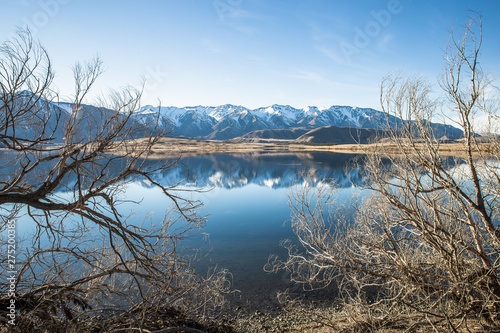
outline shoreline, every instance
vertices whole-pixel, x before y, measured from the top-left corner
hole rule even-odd
[[[385,155],[392,156],[399,155],[402,153],[396,145],[389,143],[367,144],[326,144],[298,143],[286,141],[281,141],[261,143],[235,143],[219,141],[208,141],[191,139],[175,138],[162,138],[152,149],[148,157],[150,159],[159,159],[222,154],[289,154],[314,153],[366,154],[377,151]],[[439,151],[443,156],[456,157],[462,157],[466,154],[462,144],[458,143],[439,143]],[[147,139],[141,139],[132,140],[133,145],[140,147],[146,143]],[[122,154],[127,153],[117,149],[116,154]],[[487,148],[483,152],[488,155]]]

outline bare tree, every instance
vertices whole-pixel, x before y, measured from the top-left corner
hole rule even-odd
[[[488,96],[494,89],[479,65],[482,36],[481,19],[478,15],[471,19],[462,34],[454,33],[446,55],[446,64],[440,84],[446,98],[444,102],[432,97],[430,85],[420,78],[387,77],[382,83],[381,103],[388,120],[387,124],[391,146],[396,147],[397,154],[387,154],[386,145],[382,144],[367,152],[361,163],[369,195],[357,199],[350,218],[333,201],[332,188],[311,189],[307,186],[300,187],[292,194],[290,202],[294,213],[292,224],[302,247],[289,246],[289,258],[283,262],[274,257],[269,264],[275,268],[289,269],[297,282],[322,286],[336,282],[346,300],[345,308],[358,328],[373,330],[396,323],[411,327],[427,323],[446,326],[450,332],[465,326],[468,319],[475,318],[485,325],[498,325],[500,306],[500,219],[500,168],[497,135],[478,135],[473,120],[482,113],[493,121],[498,101]],[[451,158],[430,125],[429,120],[436,116],[441,105],[454,112],[455,125],[463,131],[463,139],[456,142],[453,149],[455,157]],[[401,122],[389,122],[390,115],[402,118]],[[328,206],[332,209],[329,215],[325,213]]]
[[[177,161],[150,161],[146,159],[151,149],[165,133],[157,125],[145,127],[134,120],[134,111],[140,107],[141,90],[129,87],[101,99],[99,108],[84,104],[87,95],[102,72],[102,62],[97,58],[87,63],[74,65],[75,93],[72,103],[61,103],[52,87],[53,74],[51,60],[46,50],[34,41],[29,31],[20,31],[17,38],[3,43],[0,48],[0,141],[3,146],[1,153],[0,198],[1,219],[0,230],[3,236],[12,220],[28,224],[23,229],[31,229],[29,238],[17,241],[15,299],[19,316],[16,328],[21,331],[32,331],[37,329],[65,331],[83,329],[99,318],[114,325],[103,329],[126,327],[144,327],[148,313],[167,313],[171,309],[196,311],[205,306],[218,306],[227,290],[226,271],[214,271],[206,278],[198,277],[190,266],[193,256],[182,251],[179,242],[204,225],[205,217],[197,215],[201,202],[184,199],[177,184],[163,184],[157,176],[174,167]],[[165,207],[170,206],[163,219],[153,221],[146,217],[133,219],[120,210],[120,193],[127,184],[142,179],[160,190],[165,199]],[[5,277],[9,269],[7,257],[2,255],[1,275]],[[1,292],[0,301],[3,312],[10,301],[7,293]],[[0,282],[2,290],[9,289],[9,282],[4,279]],[[144,137],[140,144],[133,138]],[[2,242],[6,247],[7,237]]]

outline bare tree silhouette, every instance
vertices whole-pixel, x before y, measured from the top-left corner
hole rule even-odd
[[[176,165],[177,161],[150,161],[146,159],[151,149],[165,133],[157,125],[143,126],[134,120],[134,111],[139,108],[142,90],[131,87],[112,92],[95,107],[83,103],[102,71],[102,63],[99,58],[74,66],[75,92],[72,103],[62,104],[52,87],[54,77],[51,60],[46,50],[34,40],[29,31],[20,31],[16,39],[5,42],[0,47],[0,141],[3,147],[1,153],[0,197],[1,221],[0,230],[4,235],[10,221],[28,221],[32,239],[18,240],[16,263],[17,276],[15,298],[19,317],[16,328],[20,331],[50,330],[57,331],[83,330],[99,318],[112,326],[103,329],[126,327],[142,327],[148,314],[172,311],[196,311],[204,307],[220,305],[228,287],[226,271],[214,271],[205,278],[198,276],[190,266],[193,257],[182,249],[179,242],[190,236],[206,222],[198,213],[201,202],[185,199],[177,184],[162,184],[156,176]],[[120,210],[121,192],[128,182],[143,180],[160,190],[168,207],[163,218],[152,221],[143,216],[142,222],[130,217]],[[0,301],[3,312],[9,302],[7,293],[1,293]],[[2,277],[9,271],[7,257],[2,255]],[[8,289],[8,282],[4,278],[0,283],[2,290]],[[133,138],[144,137],[139,144]],[[1,242],[6,246],[5,236]]]

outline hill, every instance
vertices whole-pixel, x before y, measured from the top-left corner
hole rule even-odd
[[[320,143],[351,144],[362,144],[371,143],[379,139],[387,136],[385,131],[373,129],[365,129],[344,127],[328,126],[311,130],[297,138],[295,142]]]
[[[228,142],[240,143],[249,142],[261,142],[286,141],[291,141],[295,140],[301,136],[309,131],[309,129],[303,128],[294,128],[290,129],[277,129],[259,130],[250,132],[240,137],[238,137],[228,140]]]

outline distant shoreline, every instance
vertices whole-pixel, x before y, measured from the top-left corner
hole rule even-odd
[[[390,155],[399,155],[401,152],[396,145],[389,143],[367,144],[327,144],[297,143],[286,141],[281,141],[261,143],[235,143],[219,141],[210,141],[176,138],[162,138],[153,148],[147,158],[157,159],[222,154],[244,154],[267,153],[283,154],[314,153],[366,154],[377,150],[383,154]],[[453,156],[460,157],[464,156],[463,144],[458,143],[439,143],[440,153],[444,156]],[[133,142],[139,146],[146,144],[147,139],[138,139]],[[120,150],[116,152],[120,155]]]

